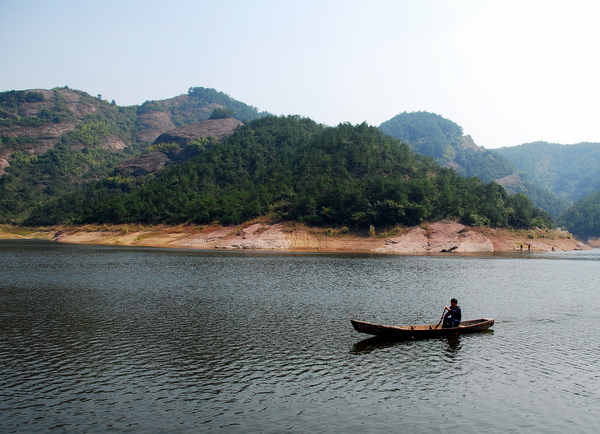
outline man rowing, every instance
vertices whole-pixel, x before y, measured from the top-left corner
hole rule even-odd
[[[462,315],[460,306],[458,306],[458,302],[456,298],[452,298],[450,302],[450,307],[446,306],[445,308],[446,313],[443,317],[444,319],[442,328],[451,328],[458,327],[460,324]]]

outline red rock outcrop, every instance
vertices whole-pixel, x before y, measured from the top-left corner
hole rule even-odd
[[[244,124],[238,120],[231,118],[226,118],[222,119],[215,119],[189,124],[175,129],[162,134],[155,140],[155,143],[168,143],[173,142],[185,146],[191,141],[200,137],[217,137],[218,141],[223,141],[233,133],[235,129]]]
[[[175,129],[176,127],[172,121],[170,116],[167,112],[157,111],[153,111],[145,113],[139,115],[138,120],[140,127],[140,131],[137,136],[137,140],[141,142],[152,142],[165,132]]]
[[[124,176],[141,176],[158,171],[162,168],[169,159],[166,155],[160,152],[153,152],[146,154],[142,154],[126,161],[118,166],[115,170],[116,174]]]

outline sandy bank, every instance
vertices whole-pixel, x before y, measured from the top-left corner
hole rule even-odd
[[[308,228],[294,223],[250,223],[245,225],[222,227],[213,226],[205,227],[188,225],[143,227],[139,226],[110,226],[104,227],[92,226],[51,228],[23,235],[0,231],[0,238],[31,238],[46,239],[64,243],[142,246],[199,249],[293,251],[362,252],[410,254],[449,252],[488,252],[527,251],[540,252],[582,250],[591,247],[574,239],[567,232],[542,230],[517,232],[496,229],[467,227],[459,223],[447,221],[421,225],[413,228],[398,229],[392,233],[359,236],[343,230]]]

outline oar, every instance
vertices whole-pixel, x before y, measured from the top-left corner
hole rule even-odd
[[[436,325],[435,329],[437,329],[441,323],[444,317],[444,312],[445,314],[446,309],[444,308],[442,315],[440,319],[440,322]]]

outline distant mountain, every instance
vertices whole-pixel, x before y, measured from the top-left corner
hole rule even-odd
[[[571,145],[565,145],[543,142],[535,142],[512,147],[499,148],[494,151],[509,160],[518,170],[526,174],[528,178],[540,186],[553,192],[571,204],[600,190],[600,143],[582,143]]]
[[[267,115],[253,107],[233,99],[222,92],[200,87],[190,88],[187,94],[160,101],[149,101],[139,106],[121,107],[85,92],[64,87],[50,90],[40,89],[0,92],[0,223],[18,222],[36,205],[74,190],[84,183],[113,176],[117,166],[147,149],[161,135],[181,126],[208,120],[215,111],[230,113],[232,117],[244,122]]]
[[[555,218],[568,207],[568,202],[560,198],[549,189],[537,184],[502,155],[495,152],[476,145],[470,136],[463,135],[463,129],[455,123],[437,114],[422,111],[409,113],[404,112],[381,124],[379,128],[387,134],[408,144],[415,152],[431,157],[442,166],[452,168],[462,175],[468,177],[476,176],[486,182],[494,181],[502,185],[509,191],[513,193],[523,193],[530,197],[533,204],[545,210]]]

